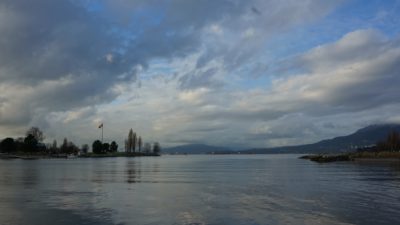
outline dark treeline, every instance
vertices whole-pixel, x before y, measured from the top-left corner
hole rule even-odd
[[[114,156],[132,156],[155,155],[159,155],[161,150],[160,144],[156,142],[152,145],[149,143],[143,143],[142,137],[138,136],[131,129],[125,142],[125,152],[118,153],[118,145],[114,140],[110,143],[105,142],[103,143],[99,140],[95,140],[92,144],[92,153],[89,152],[89,145],[85,144],[79,147],[71,141],[69,141],[65,137],[60,146],[55,139],[52,143],[44,143],[45,136],[41,130],[37,127],[32,127],[27,130],[24,137],[15,138],[8,137],[0,141],[0,153],[4,153],[7,155],[31,155],[55,157],[60,157],[72,155],[78,155],[90,157],[91,155]]]
[[[161,147],[159,143],[154,141],[153,145],[147,142],[143,144],[143,142],[142,137],[137,135],[138,134],[131,129],[130,129],[128,133],[128,136],[126,140],[125,138],[125,152],[128,153],[133,153],[154,154],[158,155],[161,151]]]
[[[20,137],[15,139],[10,137],[3,139],[0,143],[0,152],[4,153],[15,154],[32,154],[55,155],[76,155],[80,153],[87,153],[89,149],[88,145],[86,144],[79,147],[71,141],[68,141],[67,138],[64,138],[63,143],[58,147],[56,139],[51,144],[43,142],[45,137],[42,131],[37,127],[31,127],[26,133],[25,137]]]
[[[392,130],[387,136],[386,139],[378,142],[373,146],[365,147],[357,149],[357,152],[351,152],[335,155],[324,154],[314,155],[308,155],[300,157],[303,159],[308,159],[315,162],[322,163],[342,161],[353,161],[359,159],[376,159],[393,158],[398,159],[400,156],[400,134],[396,131]]]
[[[400,134],[396,131],[390,131],[386,138],[387,139],[377,142],[377,144],[373,146],[361,148],[358,149],[358,151],[369,151],[382,152],[386,151],[393,152],[400,152]]]
[[[20,137],[15,139],[10,137],[3,139],[0,143],[0,152],[2,153],[19,155],[20,154],[56,156],[80,155],[89,154],[89,145],[85,144],[79,147],[74,143],[66,138],[65,137],[61,145],[58,145],[56,139],[51,143],[44,143],[45,136],[41,130],[37,127],[31,127],[26,133],[25,137]],[[118,146],[115,141],[112,141],[111,144],[106,143],[102,143],[99,141],[95,141],[92,146],[92,151],[97,154],[117,152],[118,150]]]
[[[111,142],[111,144],[107,143],[103,143],[99,140],[97,140],[93,142],[92,147],[92,152],[96,154],[101,154],[114,153],[118,151],[118,146],[116,142],[114,141]]]
[[[386,139],[386,140],[378,142],[376,146],[378,152],[379,151],[400,151],[400,136],[398,132],[394,131],[393,131],[389,133]]]

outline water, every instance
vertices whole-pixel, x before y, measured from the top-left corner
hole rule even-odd
[[[98,225],[121,224],[259,224],[400,224],[400,164],[335,163],[319,164],[304,160],[297,159],[298,155],[227,155],[205,156],[172,156],[132,158],[78,159],[61,160],[55,159],[25,161],[21,160],[0,160],[0,225],[39,224],[94,224]]]

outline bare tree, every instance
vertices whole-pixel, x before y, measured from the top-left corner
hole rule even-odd
[[[42,131],[37,127],[32,127],[26,132],[26,136],[32,135],[38,142],[42,142],[45,138],[45,137]]]
[[[142,144],[142,139],[139,135],[138,142],[138,150],[140,153],[142,148],[143,142]]]
[[[132,140],[132,151],[135,152],[136,150],[137,141],[137,137],[136,133],[133,133]]]
[[[133,132],[131,128],[128,134],[127,145],[127,152],[132,152],[133,146]]]

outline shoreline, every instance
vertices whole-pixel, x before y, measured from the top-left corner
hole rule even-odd
[[[392,152],[384,151],[382,152],[354,152],[338,154],[323,154],[305,155],[298,158],[303,159],[305,159],[319,163],[340,162],[350,161],[363,162],[400,162],[400,152]]]
[[[118,153],[101,154],[97,154],[89,153],[82,155],[74,155],[60,154],[56,155],[36,154],[18,154],[20,153],[14,154],[0,154],[0,159],[5,160],[19,159],[26,160],[47,159],[65,159],[86,158],[103,158],[124,157],[146,157],[161,156],[160,154],[148,153],[134,153],[116,152]]]

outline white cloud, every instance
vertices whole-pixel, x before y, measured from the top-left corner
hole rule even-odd
[[[11,8],[0,2],[0,46],[0,82],[0,136],[17,135],[30,126],[35,125],[45,128],[46,136],[60,140],[65,136],[79,143],[89,143],[98,137],[98,124],[104,121],[106,140],[117,140],[121,146],[128,130],[132,128],[144,137],[145,141],[159,141],[165,146],[195,142],[222,145],[249,147],[304,143],[350,131],[369,122],[380,122],[378,110],[388,109],[384,117],[396,120],[395,110],[399,108],[397,85],[399,81],[400,41],[372,29],[352,31],[333,43],[324,43],[290,59],[287,65],[295,65],[294,72],[288,75],[275,74],[271,77],[262,76],[278,60],[268,44],[273,38],[278,39],[283,32],[287,37],[292,29],[305,26],[324,17],[340,3],[336,2],[306,1],[223,1],[163,2],[156,6],[144,1],[104,1],[105,11],[89,12],[78,2],[62,1],[61,7],[51,0],[41,0],[36,8],[22,7],[23,1],[10,2]],[[142,14],[157,15],[161,10],[164,16],[149,18]],[[46,9],[50,14],[43,14],[35,9]]]

